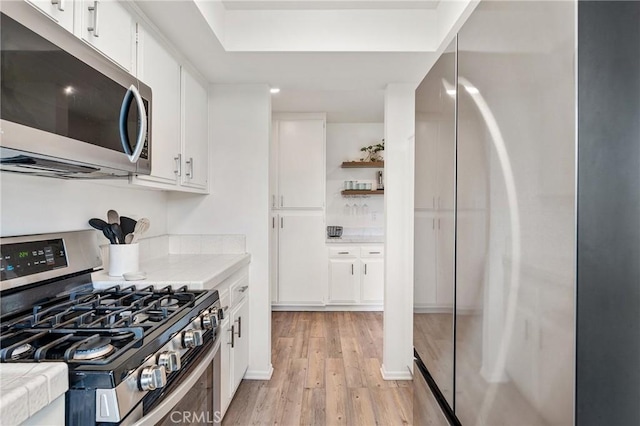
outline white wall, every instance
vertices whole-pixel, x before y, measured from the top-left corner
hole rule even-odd
[[[168,206],[168,227],[171,234],[245,234],[247,250],[252,256],[250,271],[250,353],[249,370],[245,377],[255,379],[269,379],[272,369],[270,359],[271,312],[270,308],[269,283],[269,146],[271,119],[271,110],[269,86],[261,84],[246,85],[211,85],[209,106],[210,122],[210,183],[211,195],[203,196],[178,193],[170,195]]]
[[[119,214],[137,219],[144,217],[149,218],[151,223],[147,236],[167,234],[167,220],[166,216],[167,194],[160,191],[152,191],[131,186],[124,182],[64,180],[30,176],[24,176],[7,173],[0,173],[1,199],[1,224],[0,235],[6,236],[89,229],[88,220],[93,217],[106,218],[107,209],[115,209]]]
[[[359,148],[382,142],[384,132],[384,123],[328,123],[326,131],[326,174],[327,178],[326,191],[326,219],[327,225],[339,225],[354,230],[360,230],[364,233],[378,234],[383,232],[384,222],[384,197],[379,195],[362,198],[344,198],[341,193],[344,188],[344,180],[350,180],[371,183],[375,188],[376,184],[376,172],[382,169],[366,168],[341,168],[341,162],[346,161],[358,161],[363,155]],[[352,206],[356,203],[360,209],[366,204],[369,211],[367,215],[363,214],[357,215],[345,214],[345,205]]]
[[[411,379],[410,369],[413,361],[412,317],[413,313],[413,286],[414,182],[415,85],[405,84],[388,84],[385,95],[385,170],[387,174],[385,185],[385,270],[383,362],[382,369],[383,377],[388,380]]]

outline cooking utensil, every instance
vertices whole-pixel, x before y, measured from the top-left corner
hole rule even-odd
[[[129,234],[125,235],[125,244],[131,244],[132,240],[133,242],[134,233],[127,233]]]
[[[131,244],[132,244],[136,243],[139,238],[148,230],[150,226],[150,222],[149,219],[145,218],[141,218],[141,219],[137,221],[133,234],[132,241],[131,239]]]
[[[120,224],[123,234],[127,235],[133,233],[136,225],[137,221],[128,217],[124,216],[120,216]]]
[[[114,223],[110,225],[112,231],[115,236],[116,237],[119,244],[125,244],[125,238],[121,228],[119,224],[118,223]]]
[[[88,221],[89,225],[98,230],[102,231],[104,228],[109,226],[109,224],[103,220],[98,218],[93,218]]]
[[[107,215],[107,220],[109,224],[119,224],[120,222],[120,218],[118,213],[114,210],[108,210]]]
[[[103,233],[105,237],[109,240],[111,244],[117,244],[117,239],[110,226],[107,224],[102,230]]]

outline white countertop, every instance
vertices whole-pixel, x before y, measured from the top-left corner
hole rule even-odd
[[[105,270],[92,273],[93,287],[102,289],[116,285],[126,286],[169,285],[176,287],[186,285],[193,289],[212,289],[244,266],[249,264],[251,259],[250,253],[237,254],[173,254],[140,262],[140,270],[146,273],[146,279],[138,281],[127,281],[122,277],[111,277]]]
[[[51,362],[41,363],[0,363],[0,422],[3,426],[18,425],[34,415],[66,392],[68,388],[68,369],[66,363]]]
[[[327,238],[326,241],[327,244],[367,244],[371,243],[384,244],[384,235],[357,236],[353,236],[345,236],[338,238]]]

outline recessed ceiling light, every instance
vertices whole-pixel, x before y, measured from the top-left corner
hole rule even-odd
[[[270,89],[270,93],[272,94],[276,94],[280,92],[280,88],[274,87]]]
[[[68,86],[63,89],[63,90],[65,94],[69,95],[73,94],[75,90],[74,89],[72,86]]]

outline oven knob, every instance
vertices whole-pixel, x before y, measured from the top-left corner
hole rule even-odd
[[[166,382],[166,375],[164,367],[160,366],[149,366],[151,367],[146,367],[141,371],[139,381],[140,389],[143,391],[152,391],[158,388],[165,386]]]
[[[212,313],[206,313],[202,314],[200,318],[201,320],[201,325],[203,329],[209,329],[216,328],[218,325],[218,320],[216,315]]]
[[[188,330],[183,332],[182,337],[183,348],[192,348],[197,346],[201,346],[203,343],[202,330]]]
[[[180,353],[173,351],[168,351],[162,353],[158,355],[157,361],[158,365],[164,367],[167,373],[169,373],[177,371],[181,368],[181,364]]]

